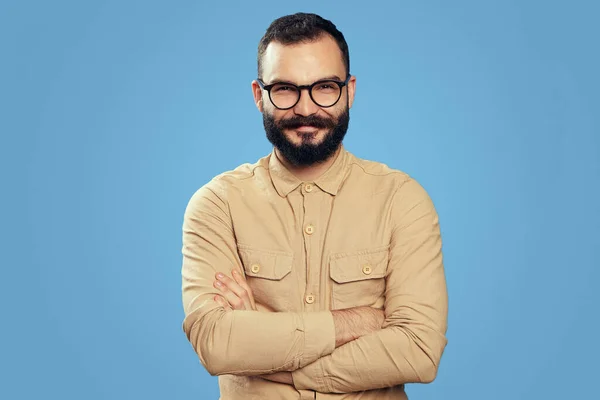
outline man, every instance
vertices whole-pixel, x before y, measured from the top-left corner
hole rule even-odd
[[[299,13],[274,20],[261,40],[258,51],[258,78],[251,84],[255,103],[262,114],[267,137],[274,147],[272,153],[253,164],[246,164],[217,176],[193,195],[186,209],[183,227],[183,301],[185,313],[183,329],[202,363],[211,375],[218,375],[222,399],[406,399],[405,383],[434,381],[446,342],[447,296],[437,212],[425,190],[407,174],[351,155],[342,145],[355,93],[356,78],[350,75],[348,46],[343,36],[332,23],[316,15]]]

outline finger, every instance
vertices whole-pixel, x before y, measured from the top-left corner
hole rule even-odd
[[[249,297],[248,291],[241,286],[234,280],[227,276],[221,273],[217,273],[217,277],[218,281],[222,282],[225,286],[239,298],[243,301],[246,310],[253,310],[252,304]]]
[[[214,298],[215,301],[224,308],[225,308],[226,311],[232,310],[232,308],[230,305],[222,296],[216,295]]]
[[[232,270],[232,274],[234,279],[247,293],[249,298],[250,304],[253,310],[256,310],[255,300],[253,296],[253,293],[247,282],[242,275],[238,271],[234,270]]]
[[[218,280],[214,282],[214,287],[220,291],[222,296],[227,302],[234,310],[246,310],[245,304],[241,298],[239,297],[232,291],[222,282]]]

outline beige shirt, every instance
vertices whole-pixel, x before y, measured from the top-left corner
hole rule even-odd
[[[218,375],[222,400],[277,399],[406,399],[404,383],[431,382],[435,377],[446,342],[448,303],[438,216],[430,198],[422,186],[406,174],[379,163],[359,159],[342,147],[335,161],[325,174],[313,182],[303,182],[294,177],[272,153],[253,164],[246,164],[216,177],[193,194],[185,212],[183,230],[182,292],[185,315],[183,329],[205,368],[213,375]],[[386,310],[383,329],[336,348],[333,318],[330,311],[358,306],[370,306]],[[230,275],[233,268],[243,273],[255,296],[259,311],[225,310],[212,299],[218,292],[213,286],[216,271]],[[267,381],[255,376],[279,371],[292,371],[294,386]]]

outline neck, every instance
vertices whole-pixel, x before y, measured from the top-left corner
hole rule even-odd
[[[342,146],[340,146],[331,157],[324,162],[312,165],[306,166],[297,166],[292,164],[286,159],[281,154],[278,149],[275,149],[275,153],[280,162],[295,176],[299,179],[303,181],[314,181],[326,172],[329,168],[335,161],[341,150]]]

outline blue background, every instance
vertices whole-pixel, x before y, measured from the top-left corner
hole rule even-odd
[[[450,299],[449,342],[435,383],[409,386],[410,399],[593,399],[597,395],[600,243],[600,81],[598,2],[588,1],[494,1],[306,2],[86,1],[20,1],[0,4],[0,87],[1,261],[0,399],[217,399],[217,380],[205,372],[180,328],[183,317],[180,294],[181,226],[184,208],[193,192],[216,174],[261,157],[271,151],[249,86],[256,73],[256,45],[270,22],[281,15],[301,11],[315,12],[333,20],[346,36],[351,52],[351,72],[357,76],[357,95],[345,146],[360,157],[380,161],[413,175],[428,190],[440,212]]]

